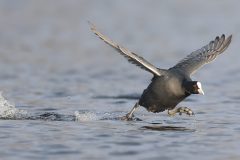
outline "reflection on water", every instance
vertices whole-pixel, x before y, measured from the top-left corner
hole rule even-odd
[[[153,125],[155,126],[144,126],[140,128],[149,130],[160,131],[189,131],[194,132],[195,130],[186,128],[184,127],[167,126],[157,126]]]

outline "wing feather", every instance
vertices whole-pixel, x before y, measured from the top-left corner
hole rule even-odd
[[[232,36],[231,34],[229,37],[225,38],[225,37],[224,33],[220,38],[217,36],[214,41],[212,41],[207,45],[195,51],[190,54],[185,58],[176,64],[174,67],[170,68],[171,69],[175,69],[180,70],[185,73],[189,75],[193,74],[193,73],[206,64],[211,62],[211,61],[215,60],[217,56],[224,52],[228,47],[231,42]]]
[[[112,47],[116,50],[122,55],[126,58],[127,58],[130,63],[134,64],[139,67],[145,70],[150,72],[155,75],[160,76],[163,74],[163,70],[161,70],[157,68],[142,57],[134,53],[129,51],[128,49],[121,46],[111,40],[107,37],[105,36],[96,29],[95,25],[94,25],[90,23],[91,27],[91,30],[101,39],[106,43]]]

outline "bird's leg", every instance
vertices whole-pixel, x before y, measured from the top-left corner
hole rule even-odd
[[[131,110],[131,111],[121,118],[121,120],[125,120],[130,121],[128,120],[133,120],[134,115],[133,114],[135,111],[139,106],[138,101]]]
[[[181,114],[184,113],[190,116],[193,115],[194,115],[194,113],[190,108],[186,107],[178,107],[180,108],[171,109],[173,110],[168,110],[168,115],[173,116],[177,113],[179,113],[179,115],[183,115]]]

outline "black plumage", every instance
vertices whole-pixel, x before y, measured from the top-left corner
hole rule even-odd
[[[94,25],[92,25],[91,29],[95,34],[109,45],[116,49],[117,51],[128,59],[128,61],[153,74],[152,80],[148,87],[144,90],[139,100],[132,109],[124,118],[128,120],[133,118],[133,113],[139,105],[145,107],[149,111],[154,112],[161,112],[167,110],[170,115],[174,115],[176,113],[185,113],[190,115],[194,113],[189,108],[185,107],[175,108],[178,104],[187,97],[192,94],[204,94],[200,82],[196,81],[192,81],[190,77],[195,71],[204,65],[212,61],[220,54],[224,52],[231,42],[232,35],[226,38],[224,34],[220,37],[216,37],[215,40],[206,45],[200,49],[193,52],[174,66],[168,69],[160,69],[156,67],[141,57],[136,54],[131,52],[127,49],[119,45],[108,38],[98,31]]]

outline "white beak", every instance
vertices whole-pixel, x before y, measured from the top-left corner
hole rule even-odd
[[[198,90],[199,94],[205,95],[204,94],[204,90],[203,92],[202,88],[199,88]]]
[[[204,95],[204,90],[203,92],[202,86],[200,82],[197,82],[197,85],[199,89],[198,88],[198,93]]]

